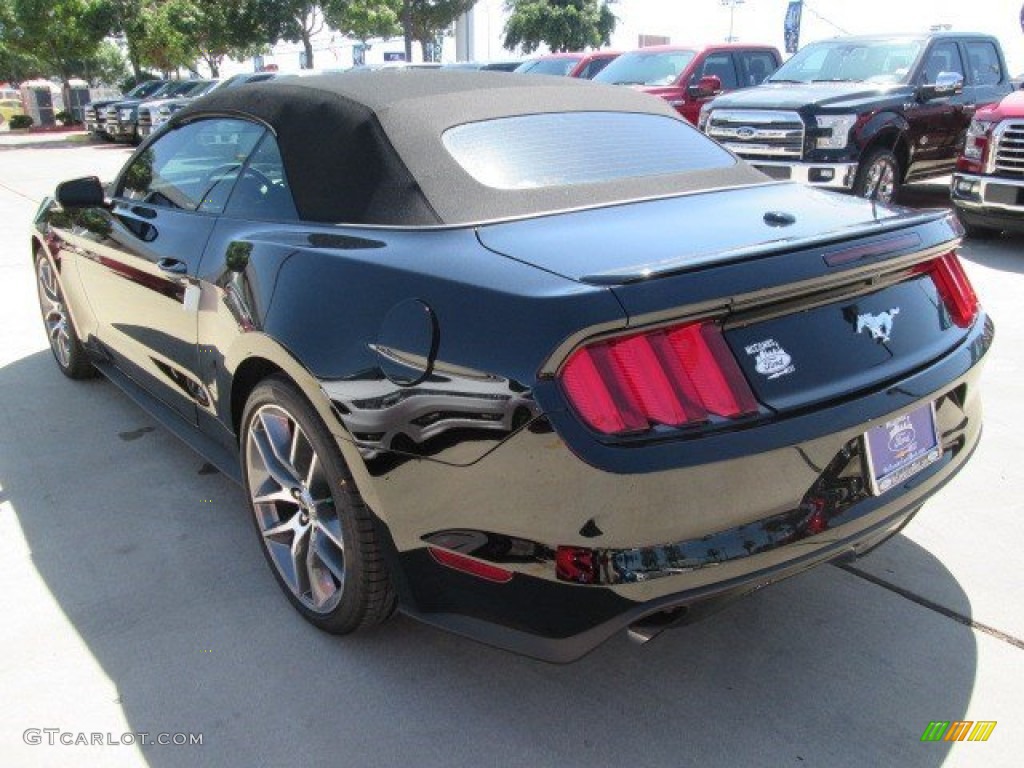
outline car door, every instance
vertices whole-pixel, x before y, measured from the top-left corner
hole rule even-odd
[[[743,88],[756,86],[761,84],[778,69],[779,64],[774,53],[767,50],[739,50],[734,52],[739,68],[740,79],[739,87]]]
[[[964,57],[968,67],[967,87],[973,88],[975,105],[980,105],[998,102],[1012,89],[995,41],[980,39],[967,39],[962,44]]]
[[[908,180],[918,176],[934,175],[952,169],[955,162],[957,142],[965,129],[974,110],[974,89],[968,84],[959,45],[952,38],[935,41],[923,58],[923,63],[915,82],[918,86],[935,84],[940,73],[956,73],[964,80],[963,93],[936,97],[923,101],[913,110],[910,136],[913,148]]]
[[[95,317],[98,338],[119,367],[137,383],[193,424],[197,421],[196,403],[204,404],[210,398],[196,376],[197,352],[198,269],[206,243],[242,166],[265,130],[262,126],[236,119],[212,118],[186,123],[164,134],[137,152],[125,167],[116,185],[104,238],[80,245],[79,275]]]
[[[722,86],[722,92],[732,91],[739,87],[735,64],[731,51],[714,51],[707,54],[702,62],[697,64],[686,86],[696,86],[703,77],[715,75],[720,79]],[[702,105],[711,100],[715,96],[693,97],[688,90],[684,90],[685,103],[683,113],[687,120],[696,125]]]

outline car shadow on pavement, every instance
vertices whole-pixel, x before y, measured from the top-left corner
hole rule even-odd
[[[1001,271],[1017,273],[1024,273],[1024,234],[1003,232],[997,238],[989,239],[966,239],[964,245],[959,252],[961,257],[977,264]]]
[[[609,765],[713,765],[942,766],[950,745],[920,742],[928,721],[963,719],[970,701],[977,667],[976,639],[970,629],[840,569],[826,566],[756,593],[703,622],[668,632],[643,647],[617,636],[575,665],[554,666],[485,647],[399,617],[375,631],[339,639],[306,625],[282,596],[261,555],[241,491],[191,453],[103,379],[74,383],[59,375],[47,350],[0,368],[0,421],[6,432],[0,445],[0,483],[31,551],[31,562],[69,623],[117,689],[119,704],[133,732],[202,732],[203,746],[147,747],[141,753],[153,768],[202,765],[451,766],[482,762],[492,766]],[[928,569],[954,597],[953,611],[970,616],[970,602],[950,573],[926,551],[898,536],[907,567]],[[46,648],[17,649],[25,665],[46,665]],[[29,620],[47,608],[25,603]],[[47,724],[76,731],[75,722]],[[13,723],[18,731],[39,723]],[[15,708],[7,718],[27,717]]]

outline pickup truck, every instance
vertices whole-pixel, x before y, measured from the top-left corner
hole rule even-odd
[[[777,49],[769,46],[745,44],[723,44],[700,46],[651,46],[619,56],[592,79],[596,82],[630,86],[665,100],[690,122],[696,124],[702,106],[716,96],[732,90],[760,84],[781,65],[781,57]]]
[[[1005,97],[999,104],[980,108],[976,113],[967,132],[966,140],[951,184],[951,197],[961,222],[969,236],[980,238],[996,236],[1001,230],[1024,231],[1024,92],[1018,90]]]
[[[717,98],[703,109],[698,124],[708,135],[773,178],[797,180],[815,186],[846,191],[885,202],[895,201],[904,183],[951,174],[976,107],[998,101],[1012,89],[999,41],[988,35],[946,32],[926,35],[844,37],[813,43],[800,50],[762,85]]]
[[[166,84],[166,80],[149,80],[138,84],[127,94],[115,99],[105,99],[91,102],[84,108],[84,122],[86,130],[95,135],[106,140],[114,139],[106,132],[106,112],[107,108],[123,100],[145,99],[150,97]]]

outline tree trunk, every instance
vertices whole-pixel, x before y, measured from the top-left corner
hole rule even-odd
[[[139,61],[139,57],[135,48],[130,42],[127,46],[128,59],[133,72],[133,76],[136,84],[142,79],[142,70]]]
[[[404,39],[405,53],[405,60],[410,63],[412,59],[412,12],[410,0],[404,0],[402,12],[402,23]]]
[[[313,68],[314,61],[313,56],[314,56],[312,44],[309,32],[304,30],[302,34],[302,42],[304,47],[305,59],[305,64],[304,68],[309,69]]]

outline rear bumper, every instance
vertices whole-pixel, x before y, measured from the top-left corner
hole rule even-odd
[[[960,217],[971,224],[999,229],[1018,231],[1024,231],[1024,179],[1016,179],[959,173],[953,175],[951,187],[951,198]]]
[[[775,179],[796,181],[810,186],[848,191],[852,189],[857,170],[857,163],[825,163],[766,161],[754,158],[746,158],[748,163]]]
[[[651,614],[684,606],[694,618],[708,608],[825,561],[858,555],[887,538],[962,467],[979,441],[982,421],[977,379],[994,331],[984,316],[956,350],[900,381],[841,404],[711,440],[673,441],[641,450],[605,447],[588,454],[568,432],[569,416],[551,412],[514,433],[477,461],[460,467],[454,462],[461,447],[456,438],[431,460],[383,456],[357,463],[356,479],[365,499],[378,515],[383,537],[392,543],[393,567],[403,610],[419,619],[497,646],[552,661],[571,661],[612,635]],[[935,402],[943,459],[882,496],[868,492],[860,438],[867,429],[929,402]],[[574,584],[557,577],[557,547],[588,549],[618,575],[604,583]],[[509,572],[507,582],[488,581],[441,564],[429,553],[431,547],[452,551]],[[609,469],[609,452],[632,451],[617,470]],[[353,466],[352,443],[342,446]]]

